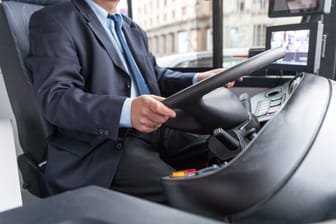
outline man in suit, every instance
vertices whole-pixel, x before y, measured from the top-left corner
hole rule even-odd
[[[169,175],[173,168],[169,162],[171,158],[177,158],[181,155],[188,159],[189,152],[185,148],[194,149],[195,160],[204,162],[207,154],[204,138],[160,127],[168,120],[175,117],[175,112],[160,102],[167,96],[205,78],[220,73],[221,69],[198,74],[176,72],[159,67],[148,48],[147,38],[143,30],[129,18],[115,12],[120,0],[71,0],[71,1],[42,9],[33,15],[30,22],[30,55],[26,62],[32,73],[33,88],[44,118],[55,127],[55,131],[48,139],[47,163],[45,173],[46,186],[49,193],[53,194],[88,185],[96,185],[116,190],[155,201],[164,202],[164,198],[160,184],[160,177]],[[119,25],[122,31],[117,31]]]

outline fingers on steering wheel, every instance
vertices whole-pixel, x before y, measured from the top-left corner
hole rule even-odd
[[[230,88],[232,88],[234,86],[235,82],[236,81],[231,81],[233,82],[227,82],[229,83],[225,84],[225,87]]]

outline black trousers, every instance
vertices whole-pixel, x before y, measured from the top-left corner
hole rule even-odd
[[[197,169],[205,167],[208,160],[207,136],[202,136],[178,131],[166,128],[161,128],[155,132],[147,134],[138,132],[134,130],[129,131],[124,140],[123,145],[123,153],[112,184],[111,189],[128,194],[156,202],[165,203],[166,199],[163,193],[160,181],[161,177],[168,176],[175,170],[196,168]]]

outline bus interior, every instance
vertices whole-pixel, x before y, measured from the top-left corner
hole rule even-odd
[[[43,186],[43,169],[45,165],[46,141],[49,131],[35,105],[27,69],[23,62],[28,53],[28,21],[33,12],[52,4],[57,4],[68,0],[1,0],[0,5],[0,107],[0,223],[60,223],[64,224],[87,223],[240,223],[330,223],[336,220],[336,167],[334,162],[336,143],[334,136],[336,129],[336,37],[335,25],[336,17],[335,0],[209,0],[184,0],[186,5],[195,2],[195,12],[201,12],[207,6],[210,14],[207,20],[213,27],[204,34],[194,31],[180,32],[176,38],[156,38],[149,23],[141,21],[140,9],[146,9],[146,4],[131,0],[123,1],[127,8],[121,9],[142,25],[150,38],[150,46],[158,56],[158,63],[180,71],[200,72],[212,68],[226,68],[220,74],[190,86],[166,98],[163,103],[176,111],[177,116],[166,123],[169,128],[200,134],[209,135],[208,142],[211,158],[208,166],[197,169],[181,170],[161,179],[162,186],[168,201],[167,205],[160,205],[127,195],[93,186],[84,187],[47,198]],[[263,10],[268,26],[262,26],[262,33],[257,25],[253,35],[242,28],[243,36],[254,35],[263,40],[262,45],[255,41],[249,46],[239,46],[240,28],[228,29],[226,23],[234,6],[238,11],[251,12],[253,21]],[[171,8],[173,14],[180,1],[146,0],[157,7]],[[203,41],[204,48],[199,47],[199,51],[189,52],[184,43],[191,43],[207,36],[211,41]],[[235,81],[234,88],[224,88],[225,83]],[[160,49],[159,39],[165,40],[165,46]],[[239,38],[235,40],[225,39],[226,35]],[[165,58],[168,51],[173,55]],[[188,9],[183,5],[182,12]],[[283,23],[270,23],[279,20]],[[255,3],[259,8],[251,7]]]

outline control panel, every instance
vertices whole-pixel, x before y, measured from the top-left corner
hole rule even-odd
[[[290,81],[285,83],[281,85],[267,90],[261,93],[254,95],[251,99],[251,107],[252,111],[261,123],[269,120],[281,107],[285,103],[289,96],[299,84],[302,76],[300,75]]]
[[[260,123],[261,122],[269,120],[272,116],[275,113],[279,110],[286,100],[288,96],[288,88],[289,84],[288,82],[284,84],[268,90],[264,92],[260,93],[256,95],[251,98],[251,103],[252,111],[258,119]]]

